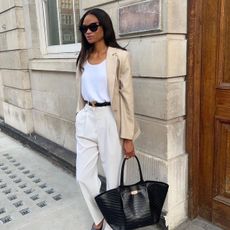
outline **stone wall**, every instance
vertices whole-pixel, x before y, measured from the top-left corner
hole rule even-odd
[[[37,59],[32,61],[30,66],[31,70],[31,82],[32,88],[33,108],[34,132],[60,145],[75,152],[75,119],[77,98],[76,93],[75,64],[75,59],[57,60]]]
[[[28,52],[29,46],[26,33],[25,12],[26,7],[21,0],[12,0],[6,1],[0,0],[0,20],[1,24],[0,29],[0,71],[1,83],[0,114],[4,119],[6,123],[27,134],[33,132],[32,105],[31,88],[29,74],[29,54]]]
[[[131,55],[135,96],[135,112],[141,128],[142,133],[136,143],[137,153],[141,160],[145,179],[168,181],[170,187],[164,209],[167,213],[166,218],[167,224],[171,230],[187,218],[187,180],[188,169],[187,164],[188,160],[185,151],[185,92],[186,62],[187,0],[161,0],[160,18],[160,29],[149,31],[125,34],[119,35],[119,9],[131,4],[149,2],[140,0],[80,0],[82,12],[92,7],[99,7],[106,10],[111,16],[119,43],[127,48]],[[56,57],[44,55],[44,33],[41,29],[41,19],[38,18],[36,4],[40,1],[20,0],[0,0],[0,115],[8,124],[25,133],[35,132],[68,149],[75,151],[74,125],[76,104],[75,77],[75,53],[70,57],[63,54]],[[135,161],[129,160],[129,166],[128,181],[131,182],[137,178]]]

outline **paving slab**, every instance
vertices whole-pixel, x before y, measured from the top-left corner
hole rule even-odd
[[[0,132],[0,230],[14,230],[31,229],[36,230],[40,229],[45,230],[78,230],[89,229],[92,223],[92,220],[85,205],[82,195],[73,175],[69,174],[49,161],[38,153],[25,146]]]

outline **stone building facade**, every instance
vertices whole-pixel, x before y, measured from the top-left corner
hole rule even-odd
[[[167,213],[165,217],[168,228],[172,229],[187,219],[188,205],[188,157],[185,150],[185,134],[186,64],[187,56],[186,52],[187,46],[186,36],[187,30],[187,0],[182,0],[83,0],[79,2],[80,16],[86,10],[93,7],[99,7],[107,11],[112,19],[119,44],[127,48],[131,55],[135,96],[135,113],[142,132],[136,143],[136,148],[143,167],[145,179],[154,179],[168,182],[170,187],[164,209]],[[2,122],[27,135],[36,134],[70,151],[75,153],[75,113],[77,97],[75,86],[75,61],[80,45],[70,46],[70,50],[48,47],[45,35],[43,12],[42,4],[48,1],[36,0],[0,0],[0,114]],[[135,20],[127,16],[131,9],[138,9],[142,12],[148,9],[143,5],[156,3],[158,28],[145,28],[146,24],[137,24],[141,20],[147,20],[144,15]],[[119,14],[123,9],[128,14],[121,16],[129,23],[126,28],[119,19]],[[129,173],[135,175],[135,164],[131,161]],[[136,30],[132,33],[128,32],[129,25],[134,26]]]

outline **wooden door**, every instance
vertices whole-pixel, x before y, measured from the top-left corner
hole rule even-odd
[[[191,35],[189,33],[189,50],[188,71],[188,110],[187,149],[190,156],[190,209],[191,217],[198,215],[220,226],[225,229],[230,229],[230,0],[202,0],[196,2],[192,0],[190,4],[190,21],[189,28]],[[197,93],[195,96],[190,93]]]

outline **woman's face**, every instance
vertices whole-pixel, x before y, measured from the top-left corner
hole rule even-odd
[[[92,15],[93,14],[88,14],[84,19],[82,24],[83,28],[85,27],[84,35],[86,38],[88,42],[88,43],[93,44],[98,42],[102,40],[104,40],[104,32],[102,26],[97,26],[100,25],[99,22],[99,21],[96,16]],[[86,27],[89,26],[89,28]]]

